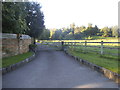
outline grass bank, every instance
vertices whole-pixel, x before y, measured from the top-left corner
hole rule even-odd
[[[81,52],[95,52],[97,53],[100,54],[101,51],[101,48],[98,48],[98,47],[84,47],[84,46],[75,46],[73,47],[75,51],[76,50],[76,51],[81,51]],[[114,55],[112,55],[112,54],[115,54],[117,58],[118,57],[118,52],[119,50],[118,49],[109,49],[109,48],[104,48],[103,51],[105,54],[107,54],[111,56],[112,55],[112,57],[114,57]],[[111,55],[110,54],[111,54]]]
[[[120,68],[120,65],[117,64],[120,63],[120,61],[118,61],[118,57],[112,56],[114,57],[110,56],[104,55],[101,56],[101,55],[94,52],[92,52],[86,53],[74,50],[69,50],[69,54],[70,52],[71,54],[80,58],[88,61],[99,66],[103,67],[112,71],[120,74],[120,70],[117,68]]]
[[[2,60],[2,67],[7,67],[11,65],[19,62],[24,60],[29,57],[33,55],[33,52],[28,52],[26,53],[25,53],[13,56],[4,58]]]

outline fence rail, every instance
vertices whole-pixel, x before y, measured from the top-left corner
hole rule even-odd
[[[92,52],[99,52],[102,56],[104,54],[117,55],[118,57],[118,51],[117,51],[119,48],[110,47],[106,47],[103,45],[107,43],[110,44],[118,44],[118,46],[120,42],[102,42],[104,41],[98,42],[90,42],[84,41],[86,42],[64,42],[64,44],[63,45],[67,47],[72,47],[70,48],[75,49],[75,47],[81,47],[85,49],[83,50],[87,50],[88,47],[99,48],[99,50],[89,50]],[[63,41],[62,43],[60,43],[62,42],[45,42],[52,45],[62,46]],[[116,50],[116,52],[115,53],[109,52],[105,52],[105,49],[112,49]],[[99,44],[99,46],[89,45],[89,43],[95,44],[95,43]],[[81,46],[81,44],[82,44],[82,45]]]
[[[63,42],[66,43],[86,43],[84,42],[89,43],[100,43],[103,41],[99,42],[92,42],[87,41],[83,42]],[[114,43],[119,44],[120,42],[103,42],[104,43]],[[47,43],[62,43],[60,42],[48,42],[47,40]]]

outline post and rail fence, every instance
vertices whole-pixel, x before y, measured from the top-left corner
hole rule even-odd
[[[99,49],[99,52],[101,55],[106,54],[116,55],[120,54],[116,52],[116,54],[113,54],[109,52],[110,53],[105,53],[104,50],[107,49],[119,50],[119,46],[120,43],[120,42],[102,42],[104,41],[98,42],[87,42],[89,41],[81,42],[63,42],[65,41],[59,42],[51,42],[47,41],[46,43],[53,46],[61,47],[63,51],[63,46],[64,48],[68,47],[66,48],[71,48],[72,50],[76,48],[74,47],[81,47],[85,49],[83,50],[87,50],[88,46],[89,47],[93,48],[91,47]],[[105,44],[119,44],[117,45],[118,47],[114,48],[115,47],[106,47]],[[97,52],[95,50],[91,50],[92,53],[92,51],[95,52],[93,51]],[[93,45],[96,44],[98,45]],[[79,49],[78,48],[78,50],[79,50]]]

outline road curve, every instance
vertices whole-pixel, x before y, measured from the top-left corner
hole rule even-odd
[[[47,50],[43,50],[38,52],[35,59],[31,62],[17,69],[16,70],[6,74],[7,75],[3,75],[3,88],[118,88],[118,85],[112,81],[108,79],[99,73],[79,63],[72,58],[68,56],[63,52],[61,51]]]

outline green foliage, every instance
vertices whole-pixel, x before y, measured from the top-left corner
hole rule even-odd
[[[61,33],[62,35],[62,30],[58,30],[60,29],[56,30],[54,36],[53,34],[54,39],[55,39],[59,40]]]
[[[27,28],[26,22],[24,18],[26,17],[26,13],[24,9],[25,9],[25,4],[20,2],[2,2],[2,30],[3,28],[2,32],[5,33],[25,33],[25,31],[28,27]]]
[[[29,46],[30,48],[34,48],[38,46],[35,44],[30,44]]]
[[[50,39],[54,39],[55,31],[58,29],[51,29],[50,32]]]
[[[19,33],[23,34],[27,34],[34,38],[36,38],[40,37],[41,34],[44,28],[45,28],[44,23],[44,16],[42,12],[41,11],[41,7],[38,3],[34,2],[2,2],[2,30],[3,28],[2,32],[5,33],[13,33],[17,34]]]
[[[2,2],[2,32],[5,33],[14,33],[19,34],[19,33],[23,34],[27,34],[34,38],[35,41],[35,38],[44,39],[48,40],[49,39],[61,40],[68,39],[87,39],[93,39],[89,37],[93,37],[95,36],[110,37],[119,37],[120,35],[120,29],[118,29],[118,26],[114,26],[109,28],[107,27],[105,27],[101,29],[98,28],[97,25],[93,26],[92,25],[91,23],[88,23],[88,27],[82,26],[79,27],[79,26],[76,27],[75,23],[70,24],[70,28],[65,28],[49,30],[45,29],[44,22],[44,16],[41,10],[41,5],[35,2]]]
[[[112,36],[115,37],[119,37],[120,36],[120,32],[119,31],[118,26],[113,26],[112,28],[111,26]]]
[[[88,28],[92,28],[92,24],[90,23],[88,23]]]
[[[42,33],[39,38],[39,39],[44,40],[49,40],[50,36],[50,30],[46,29],[44,29]]]
[[[73,36],[74,38],[75,30],[75,24],[74,23],[70,25],[70,28]]]
[[[29,47],[29,51],[36,52],[36,49],[37,45],[35,44],[30,44]]]
[[[51,31],[52,33],[51,35],[51,39],[56,40],[66,40],[64,39],[69,40],[75,40],[73,39],[77,40],[90,39],[94,39],[101,38],[101,39],[105,37],[119,37],[120,35],[120,31],[117,26],[114,26],[110,28],[106,27],[105,27],[101,29],[98,28],[96,24],[94,27],[93,27],[91,23],[88,23],[88,27],[82,26],[78,27],[78,26],[76,27],[74,23],[72,24],[70,24],[70,28],[68,28],[56,29]]]
[[[26,5],[26,9],[25,9],[27,13],[28,13],[26,19],[25,17],[27,25],[27,26],[30,28],[26,30],[26,33],[32,37],[37,38],[39,38],[41,34],[42,33],[44,28],[45,28],[44,23],[44,16],[40,9],[41,9],[41,7],[38,3],[32,2],[33,3],[26,2],[25,5]]]
[[[88,38],[84,38],[89,40],[93,39],[91,36],[86,37]]]

